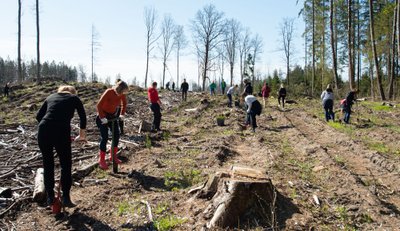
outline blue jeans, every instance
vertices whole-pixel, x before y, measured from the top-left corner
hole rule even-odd
[[[106,124],[102,124],[100,119],[98,115],[96,118],[96,122],[97,126],[100,130],[101,139],[100,142],[100,150],[106,152],[106,147],[108,139],[108,129],[111,129],[112,132],[112,127],[114,124],[114,132],[113,136],[114,136],[115,147],[117,147],[119,142],[120,134],[119,128],[118,121],[114,121],[114,123],[110,121]]]
[[[349,105],[345,107],[344,110],[345,113],[344,118],[344,122],[348,124],[350,120],[351,110],[351,105],[350,107]]]

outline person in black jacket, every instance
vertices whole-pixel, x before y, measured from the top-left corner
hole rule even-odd
[[[9,92],[10,86],[9,88],[9,83],[6,83],[5,87],[4,88],[4,96],[7,97],[9,96]]]
[[[71,207],[76,206],[71,202],[70,195],[70,191],[72,183],[71,170],[72,165],[71,152],[71,129],[70,124],[74,114],[75,110],[77,110],[80,120],[80,133],[76,140],[86,140],[86,135],[85,131],[87,121],[84,107],[76,92],[75,87],[66,85],[68,86],[60,86],[57,93],[51,94],[44,102],[37,114],[36,118],[39,123],[38,130],[38,144],[43,156],[44,178],[45,189],[47,194],[47,203],[51,206],[53,205],[55,196],[54,193],[54,158],[53,149],[55,149],[59,158],[61,169],[62,202],[65,207]]]
[[[355,100],[356,102],[356,95],[358,92],[358,90],[357,89],[353,89],[347,94],[345,102],[343,106],[343,110],[345,114],[344,117],[344,121],[347,125],[348,124],[350,120],[350,116],[352,112],[352,106],[354,102]]]
[[[253,93],[253,88],[251,84],[251,81],[250,80],[246,78],[245,80],[244,78],[244,84],[245,84],[243,93],[241,94],[246,93],[246,95],[252,95]]]
[[[181,85],[182,96],[182,100],[185,101],[187,100],[187,94],[189,87],[188,82],[187,84],[186,79],[184,79]]]
[[[282,101],[282,108],[284,108],[285,104],[286,90],[283,84],[281,84],[280,87],[278,94],[278,102],[280,107],[281,105],[281,99]]]

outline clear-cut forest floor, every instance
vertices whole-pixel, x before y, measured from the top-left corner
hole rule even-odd
[[[383,106],[381,102],[361,101],[354,105],[354,113],[348,126],[338,122],[325,122],[320,101],[290,97],[296,103],[288,104],[284,110],[277,106],[277,100],[272,98],[257,119],[259,126],[254,133],[243,128],[244,112],[241,108],[227,108],[225,96],[210,97],[205,93],[189,93],[187,102],[181,102],[179,92],[160,91],[161,99],[163,103],[162,132],[152,133],[145,131],[138,133],[139,127],[151,122],[152,116],[147,104],[147,91],[133,87],[128,95],[128,108],[125,120],[125,129],[120,146],[123,163],[115,175],[110,168],[107,172],[96,168],[90,174],[75,181],[71,191],[76,207],[67,209],[62,217],[55,217],[48,208],[31,201],[36,168],[41,167],[41,156],[36,142],[37,124],[34,119],[36,112],[45,98],[56,89],[59,83],[45,82],[39,85],[24,84],[13,91],[9,99],[3,98],[0,107],[0,187],[12,188],[12,199],[0,200],[0,229],[15,230],[202,230],[209,220],[203,213],[211,201],[200,199],[189,193],[190,189],[202,184],[215,172],[228,169],[232,166],[246,166],[264,170],[274,185],[277,193],[274,221],[249,220],[245,223],[241,223],[235,228],[247,230],[313,230],[400,230],[400,110],[395,103]],[[73,143],[73,166],[75,170],[97,161],[99,133],[95,123],[95,105],[105,88],[102,84],[80,84],[75,84],[87,111],[88,121],[88,144]],[[225,115],[225,126],[217,126],[216,119],[220,115]],[[152,210],[153,224],[149,220],[147,202]],[[336,99],[335,104],[337,118],[341,117]],[[79,125],[76,115],[72,124]],[[76,135],[77,129],[73,126]]]

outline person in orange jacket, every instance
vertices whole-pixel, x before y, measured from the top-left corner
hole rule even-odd
[[[114,130],[113,136],[115,140],[115,147],[110,147],[110,161],[112,158],[111,154],[114,149],[114,159],[115,163],[119,164],[122,162],[117,158],[118,146],[120,134],[118,123],[116,120],[113,124],[112,121],[118,119],[122,120],[124,116],[126,111],[127,101],[125,94],[128,92],[129,88],[126,82],[122,81],[118,81],[116,85],[111,88],[107,89],[103,94],[97,104],[97,112],[96,123],[100,131],[101,139],[100,143],[99,164],[100,168],[104,170],[109,169],[105,160],[106,150],[106,146],[108,139],[108,129]]]

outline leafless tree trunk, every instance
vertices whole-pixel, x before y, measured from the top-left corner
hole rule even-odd
[[[230,66],[230,84],[232,87],[233,83],[233,78],[234,65],[236,61],[236,51],[238,47],[239,39],[240,37],[241,27],[240,23],[236,20],[235,19],[231,19],[227,21],[227,32],[225,35],[224,43],[226,51],[226,57],[228,62]]]
[[[262,47],[263,45],[261,37],[257,34],[256,34],[254,38],[251,41],[251,46],[253,53],[253,64],[252,62],[253,69],[251,69],[252,73],[252,83],[254,87],[255,81],[255,63],[257,59],[258,55],[258,54],[262,53]]]
[[[173,47],[174,29],[175,26],[172,18],[168,15],[165,15],[161,27],[162,47],[160,47],[161,53],[162,54],[163,66],[162,85],[164,88],[165,84],[165,74],[167,67],[167,63],[168,59]]]
[[[374,61],[375,69],[376,74],[378,83],[378,87],[381,98],[381,100],[386,100],[385,95],[383,89],[381,77],[379,64],[378,60],[376,47],[375,40],[374,21],[373,9],[373,5],[372,1],[374,0],[369,0],[369,5],[370,25],[370,33],[372,46],[373,52],[373,57]]]
[[[99,36],[100,36],[96,29],[94,25],[92,23],[91,38],[91,81],[94,82],[99,80],[97,80],[97,76],[95,73],[94,68],[94,64],[96,60],[95,53],[99,48],[100,46],[99,40]]]
[[[336,31],[334,26],[335,20],[334,22],[335,17],[334,0],[330,0],[330,29],[332,53],[333,70],[334,76],[334,81],[336,94],[338,94],[338,76],[337,67],[338,69],[337,60],[337,48]]]
[[[36,21],[37,39],[37,73],[37,80],[39,83],[41,78],[40,75],[41,70],[40,57],[40,36],[39,19],[39,0],[36,0]]]
[[[348,69],[349,81],[350,89],[354,89],[355,87],[355,79],[353,58],[354,52],[353,35],[354,37],[352,22],[353,24],[352,8],[353,4],[352,0],[348,0],[348,32],[348,59],[349,71]]]
[[[395,67],[396,49],[395,44],[396,44],[397,24],[398,11],[397,8],[398,4],[398,0],[396,0],[396,7],[394,12],[394,16],[392,28],[393,31],[392,36],[392,43],[390,47],[391,55],[392,59],[391,60],[392,65],[391,66],[391,73],[389,77],[390,78],[389,83],[388,97],[389,99],[393,99],[395,72]]]
[[[176,49],[177,53],[176,56],[177,54],[177,85],[175,86],[180,86],[179,83],[179,66],[180,50],[186,47],[187,45],[187,41],[183,30],[183,26],[179,25],[178,24],[175,28],[174,39],[174,45]]]
[[[22,69],[21,60],[21,0],[18,0],[18,80],[20,83],[23,79]]]
[[[205,91],[205,84],[207,76],[207,71],[209,71],[211,66],[212,61],[219,56],[213,54],[213,52],[217,47],[221,41],[220,37],[224,34],[224,25],[223,14],[222,12],[218,12],[214,5],[206,5],[203,9],[198,11],[192,23],[193,37],[195,41],[197,52],[200,56],[203,68],[202,73],[202,90]]]
[[[287,84],[289,87],[290,81],[290,59],[293,52],[292,43],[293,39],[294,25],[294,19],[292,18],[285,18],[282,23],[281,26],[282,45],[282,49],[284,52],[286,63],[286,71],[287,75],[286,78]]]
[[[315,71],[315,0],[313,0],[312,5],[312,72],[311,95],[314,96],[314,89]]]
[[[145,8],[144,17],[145,24],[146,28],[146,61],[145,82],[145,88],[147,88],[147,84],[148,74],[149,64],[150,54],[154,47],[154,43],[156,42],[159,37],[159,36],[156,35],[155,31],[157,23],[157,13],[155,9],[153,8]]]
[[[250,45],[250,30],[247,28],[244,33],[240,37],[239,49],[240,75],[241,79],[240,80],[240,88],[242,91],[243,87],[244,67],[244,64],[248,53],[250,48],[249,43]]]

